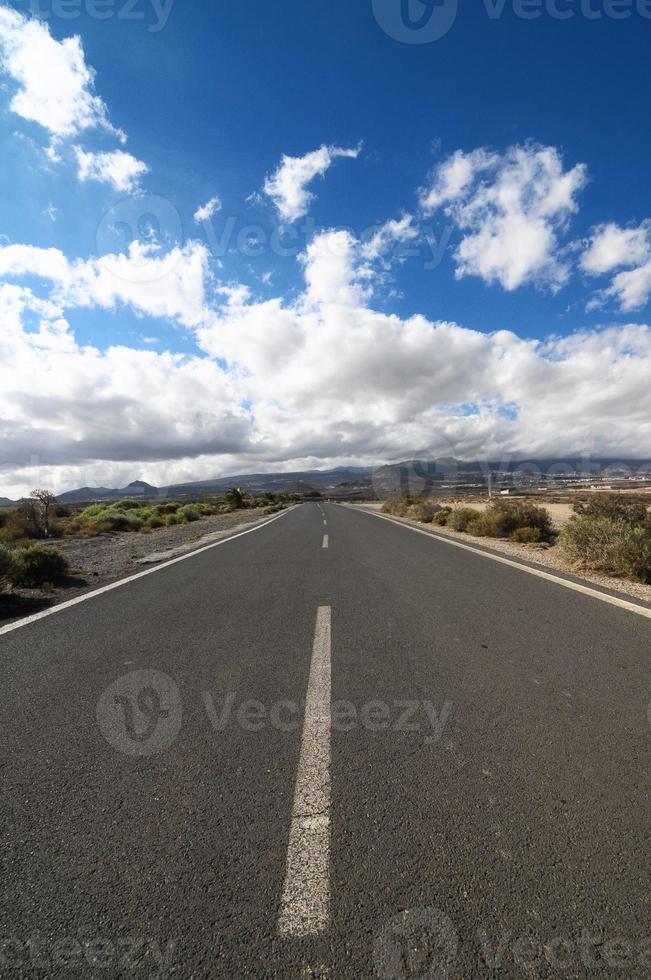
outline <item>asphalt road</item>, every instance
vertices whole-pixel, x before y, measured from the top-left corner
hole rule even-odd
[[[649,662],[651,620],[349,508],[309,503],[250,533],[0,637],[2,767],[0,977],[61,977],[436,977],[650,977],[651,969],[649,898]]]

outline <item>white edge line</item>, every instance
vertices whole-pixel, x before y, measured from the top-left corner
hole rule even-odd
[[[452,539],[440,534],[429,532],[394,519],[388,516],[359,508],[363,513],[386,520],[398,526],[452,546],[468,551],[474,554],[519,570],[613,605],[651,620],[651,609],[636,604],[571,581],[547,572],[530,567],[522,563],[482,550]]]
[[[0,628],[0,636],[63,611],[74,606],[123,586],[227,543],[245,535],[260,530],[289,513],[293,508],[289,508],[265,522],[220,540],[159,564],[152,568],[144,570],[92,591],[63,602],[37,613]]]

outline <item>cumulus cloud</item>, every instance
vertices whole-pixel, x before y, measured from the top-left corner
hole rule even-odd
[[[124,193],[131,193],[138,189],[140,178],[149,171],[147,165],[130,154],[120,150],[96,153],[83,151],[79,146],[75,150],[78,167],[78,176],[80,181],[93,180],[110,184],[116,191]]]
[[[225,359],[242,386],[242,397],[254,405],[256,428],[266,447],[276,446],[276,459],[297,459],[312,455],[325,459],[396,458],[436,453],[445,442],[450,453],[464,457],[498,457],[507,453],[550,456],[581,452],[638,454],[651,452],[651,391],[647,383],[651,364],[651,329],[643,324],[585,332],[543,342],[523,339],[506,330],[487,335],[454,323],[430,321],[420,316],[403,319],[373,310],[354,284],[359,267],[354,239],[346,232],[326,232],[315,241],[310,260],[305,255],[306,293],[290,306],[277,299],[259,303],[241,292],[218,317],[197,330],[198,343],[211,356]],[[325,288],[332,275],[332,234],[342,235],[334,288]]]
[[[49,281],[53,285],[52,298],[59,305],[66,308],[85,307],[115,308],[127,304],[138,313],[177,321],[187,327],[199,325],[204,318],[206,284],[209,277],[207,249],[199,243],[191,241],[184,248],[178,247],[160,254],[157,247],[133,241],[126,253],[105,255],[100,258],[71,261],[58,249],[46,249],[25,245],[10,245],[0,248],[0,276],[16,278],[32,276]]]
[[[420,231],[414,222],[412,214],[406,214],[400,219],[392,219],[379,226],[364,242],[362,246],[362,256],[371,261],[381,259],[397,245],[401,245],[410,241],[414,241],[420,237]]]
[[[79,348],[58,305],[38,299],[26,288],[3,283],[0,288],[0,426],[2,449],[0,468],[7,474],[37,460],[40,466],[65,467],[103,460],[144,462],[247,450],[250,427],[249,413],[242,409],[226,375],[212,359],[113,346],[103,353],[92,347]],[[27,329],[27,315],[37,324]]]
[[[121,483],[140,476],[159,484],[235,472],[441,455],[469,458],[499,458],[509,454],[551,457],[574,453],[651,455],[651,328],[637,323],[540,341],[524,339],[506,330],[487,335],[456,323],[384,314],[370,304],[375,272],[362,243],[349,232],[329,230],[314,237],[301,259],[306,287],[292,303],[278,297],[262,302],[243,284],[220,285],[215,291],[219,304],[206,299],[206,257],[197,242],[176,253],[177,264],[157,282],[116,285],[95,259],[70,263],[61,252],[14,245],[0,250],[0,274],[41,279],[52,287],[47,298],[36,297],[25,284],[7,283],[0,287],[0,411],[3,453],[0,463],[1,490],[41,483],[60,489],[80,483]],[[117,304],[182,323],[192,331],[202,354],[191,357],[115,346],[104,351],[79,347],[66,320],[66,308],[93,304],[109,308]],[[164,257],[143,252],[116,257],[129,275],[133,265],[164,262]],[[33,456],[45,467],[36,474],[30,467]],[[194,273],[196,281],[189,294],[181,292]]]
[[[211,219],[216,212],[222,209],[222,204],[221,200],[218,196],[214,196],[204,205],[199,207],[194,214],[194,220],[197,224]]]
[[[497,154],[481,149],[468,154],[459,151],[439,166],[431,176],[430,185],[420,192],[422,210],[429,215],[441,207],[461,232],[461,241],[455,253],[457,277],[478,276],[488,284],[498,283],[509,292],[526,283],[558,289],[568,280],[569,268],[561,253],[558,234],[566,229],[569,216],[577,210],[576,196],[585,184],[587,177],[585,165],[579,164],[566,172],[557,148],[529,144],[509,148],[504,154]]]
[[[331,230],[315,236],[300,259],[304,266],[305,278],[307,287],[304,299],[309,306],[330,303],[351,306],[359,305],[371,295],[370,281],[373,277],[373,273],[369,265],[363,262],[362,250],[358,241],[350,232],[343,230]]]
[[[307,187],[317,176],[324,176],[336,158],[349,158],[356,159],[361,151],[361,144],[355,148],[345,149],[340,147],[323,145],[319,149],[300,157],[283,156],[280,164],[276,171],[265,179],[264,192],[274,203],[283,221],[291,223],[306,215],[314,195]]]
[[[422,189],[420,193],[420,205],[425,215],[431,215],[439,208],[466,195],[478,174],[499,164],[499,157],[481,148],[470,153],[459,150],[437,167],[432,174],[430,186]]]
[[[51,35],[48,28],[42,21],[28,18],[3,5],[0,9],[0,67],[19,86],[10,103],[11,110],[25,119],[39,124],[54,138],[70,137],[88,128],[100,127],[123,136],[110,125],[106,104],[94,92],[94,71],[86,63],[80,37],[69,37],[58,43]]]
[[[603,224],[595,228],[588,245],[581,257],[580,264],[583,270],[592,275],[606,274],[618,267],[640,265],[648,258],[651,251],[651,223],[647,221],[636,227],[623,228],[614,223]]]
[[[613,223],[598,226],[594,231],[580,261],[581,268],[591,276],[603,275],[621,269],[612,279],[610,286],[598,292],[588,305],[591,309],[613,300],[624,313],[638,310],[645,306],[651,296],[651,221],[647,220],[640,225],[623,228]]]

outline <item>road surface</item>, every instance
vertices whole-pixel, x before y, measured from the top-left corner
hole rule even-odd
[[[306,503],[251,532],[0,636],[2,761],[0,977],[8,977],[434,977],[648,977],[651,973],[649,898],[648,715],[651,620],[352,508]]]

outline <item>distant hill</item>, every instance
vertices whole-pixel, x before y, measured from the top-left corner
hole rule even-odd
[[[0,507],[9,507],[14,505],[15,501],[12,500],[8,498],[2,497],[0,497]]]
[[[59,494],[58,500],[63,503],[97,502],[130,498],[147,500],[196,498],[221,494],[231,487],[238,486],[252,494],[268,491],[306,494],[311,491],[328,492],[335,496],[376,495],[380,497],[403,490],[416,493],[427,492],[428,487],[454,484],[461,488],[485,485],[489,473],[505,486],[523,480],[535,484],[546,475],[554,475],[560,482],[580,474],[588,478],[603,475],[616,479],[618,471],[646,472],[651,479],[651,462],[638,460],[616,460],[605,458],[568,457],[563,460],[547,459],[514,459],[507,461],[463,461],[449,457],[430,460],[414,459],[372,467],[343,466],[327,470],[243,474],[159,487],[138,480],[122,488],[84,487]]]
[[[62,503],[75,503],[89,501],[98,501],[128,498],[139,498],[148,499],[159,496],[160,492],[158,488],[142,481],[135,481],[121,489],[101,487],[85,487],[65,492],[59,495],[57,499]]]
[[[136,481],[123,488],[85,487],[65,492],[56,498],[62,503],[92,502],[127,498],[160,499],[198,497],[222,493],[235,485],[251,493],[267,491],[304,493],[346,483],[356,482],[365,477],[369,478],[374,469],[361,467],[341,467],[326,471],[305,471],[286,473],[249,474],[232,476],[157,488],[142,481]]]

